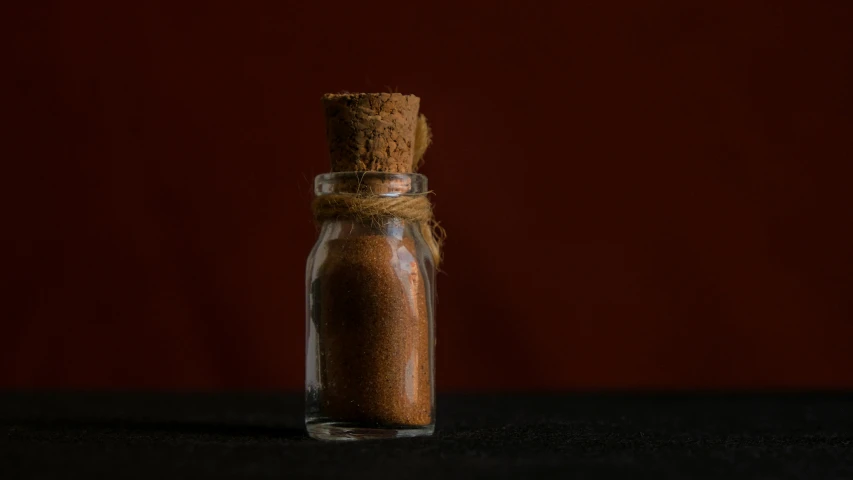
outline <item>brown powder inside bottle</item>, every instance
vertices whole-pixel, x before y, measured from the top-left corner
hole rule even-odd
[[[430,326],[423,272],[417,258],[414,240],[410,237],[398,238],[382,235],[368,235],[329,240],[326,259],[320,268],[314,288],[317,316],[321,414],[334,420],[383,425],[427,425],[432,423],[432,400],[430,357]]]

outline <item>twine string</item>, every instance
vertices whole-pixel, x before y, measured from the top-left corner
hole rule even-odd
[[[385,196],[357,194],[329,194],[315,198],[312,205],[315,219],[319,222],[346,219],[350,219],[365,223],[378,225],[390,219],[397,219],[415,223],[420,230],[421,234],[431,253],[436,267],[440,264],[442,254],[441,250],[445,235],[444,230],[434,218],[432,204],[426,194],[395,196],[391,197]]]

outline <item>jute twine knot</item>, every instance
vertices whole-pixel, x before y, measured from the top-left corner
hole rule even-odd
[[[434,218],[433,207],[428,197],[428,193],[393,196],[384,196],[362,191],[352,194],[329,194],[316,197],[312,205],[314,216],[317,222],[332,220],[349,219],[375,225],[383,225],[393,218],[418,224],[422,236],[431,252],[436,268],[440,265],[442,257],[442,247],[446,235],[445,231]],[[424,115],[419,115],[415,133],[414,160],[414,171],[422,164],[425,151],[431,140],[431,134]]]

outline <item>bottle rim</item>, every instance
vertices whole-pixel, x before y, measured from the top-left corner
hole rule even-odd
[[[317,175],[314,180],[314,193],[318,196],[333,194],[342,194],[388,196],[413,195],[421,195],[428,192],[428,180],[425,175],[416,173],[364,172],[334,172]]]

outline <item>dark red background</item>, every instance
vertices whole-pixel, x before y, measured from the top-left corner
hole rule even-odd
[[[3,57],[3,97],[0,387],[145,388],[300,388],[303,380],[304,262],[316,235],[309,210],[312,177],[327,170],[320,96],[327,91],[398,91],[418,94],[436,135],[424,169],[436,194],[437,213],[448,231],[445,271],[439,279],[438,376],[441,389],[853,387],[853,223],[850,166],[853,154],[853,3],[846,1],[449,2],[65,2],[23,2],[6,15],[9,52]]]

